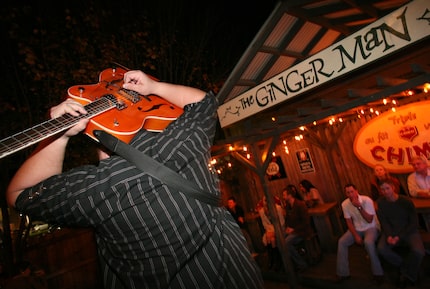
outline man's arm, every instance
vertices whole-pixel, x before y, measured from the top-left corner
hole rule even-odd
[[[356,243],[358,244],[362,244],[362,240],[363,241],[359,234],[358,234],[352,221],[352,218],[347,218],[345,219],[348,230],[351,232],[354,238]]]
[[[52,137],[40,143],[36,150],[23,164],[18,170],[10,183],[7,190],[6,195],[9,206],[14,207],[17,198],[22,191],[27,188],[33,186],[47,178],[62,172],[64,157],[67,144],[71,136],[73,136],[84,130],[88,122],[88,119],[82,119],[73,127],[61,135]],[[66,113],[76,116],[87,113],[81,104],[69,99],[51,109],[51,117],[54,118],[58,117]]]
[[[367,223],[372,223],[372,222],[374,218],[374,214],[371,214],[375,211],[369,209],[368,206],[373,206],[373,202],[368,202],[368,205],[364,205],[365,204],[367,203],[363,203],[363,205],[358,208],[356,208],[358,209],[361,215]]]
[[[199,89],[186,86],[156,81],[152,79],[147,75],[141,71],[133,70],[135,71],[128,71],[124,76],[124,83],[123,88],[135,91],[142,95],[147,95],[154,94],[159,96],[163,98],[169,102],[183,108],[185,105],[201,101],[205,97],[206,93]]]

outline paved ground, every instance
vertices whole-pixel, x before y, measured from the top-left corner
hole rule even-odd
[[[350,261],[351,279],[347,280],[340,284],[335,283],[335,277],[336,255],[324,253],[321,260],[318,264],[311,267],[297,276],[298,280],[297,288],[326,288],[331,289],[342,288],[353,289],[357,288],[364,289],[392,289],[397,288],[397,271],[398,270],[383,262],[383,266],[385,271],[385,279],[383,284],[378,286],[372,279],[370,267],[370,262],[363,248],[353,245],[350,249]],[[291,289],[285,271],[281,269],[277,271],[267,268],[267,256],[263,253],[258,256],[257,262],[261,265],[266,286],[265,289]],[[413,289],[430,289],[430,255],[428,254],[424,258],[419,275],[419,282],[412,287],[407,287]]]

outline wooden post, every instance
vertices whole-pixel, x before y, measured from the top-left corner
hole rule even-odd
[[[255,142],[251,142],[251,151],[254,158],[254,163],[248,160],[238,153],[233,154],[233,156],[255,172],[258,175],[263,188],[263,191],[267,201],[270,216],[274,226],[275,230],[277,246],[279,249],[282,259],[283,264],[287,274],[288,283],[290,288],[294,289],[298,288],[298,282],[293,268],[293,264],[287,248],[286,248],[284,231],[281,227],[274,200],[267,187],[267,182],[265,177],[268,166],[271,159],[269,155],[275,148],[279,140],[279,134],[273,138],[269,139],[266,143],[263,150],[259,150],[258,146]],[[264,161],[262,161],[261,155],[265,155]]]

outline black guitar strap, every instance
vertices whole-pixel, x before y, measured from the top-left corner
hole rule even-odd
[[[219,197],[205,192],[199,188],[195,184],[181,176],[176,172],[167,167],[145,154],[133,147],[123,142],[117,138],[101,130],[95,130],[93,133],[97,138],[105,147],[126,159],[138,168],[168,185],[177,188],[182,193],[189,197],[193,198],[213,206],[220,206],[221,200]]]

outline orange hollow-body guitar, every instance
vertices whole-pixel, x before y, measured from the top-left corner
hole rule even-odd
[[[99,101],[104,97],[112,108],[102,113],[92,117],[85,131],[85,133],[94,139],[93,130],[103,130],[128,143],[139,130],[143,128],[147,130],[159,132],[163,130],[167,125],[178,117],[183,112],[182,109],[166,101],[162,98],[155,95],[143,96],[133,91],[127,90],[122,88],[125,70],[121,68],[107,69],[101,72],[99,78],[99,83],[90,85],[79,85],[73,86],[68,89],[68,96],[86,106]],[[104,103],[100,103],[97,107],[106,105]]]
[[[93,130],[103,130],[128,143],[136,134],[139,130],[143,128],[150,131],[160,132],[169,124],[182,114],[183,110],[160,97],[155,95],[143,96],[133,91],[122,89],[124,72],[128,71],[122,68],[110,68],[102,71],[99,77],[99,82],[95,84],[71,86],[68,90],[68,96],[78,102],[84,105],[89,114],[76,117],[66,114],[55,119],[51,119],[24,131],[13,135],[4,139],[0,140],[0,158],[4,157],[45,139],[69,128],[76,124],[81,118],[89,118],[90,121],[85,130],[86,134],[96,140],[93,134]]]

